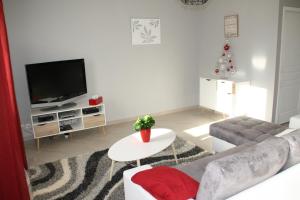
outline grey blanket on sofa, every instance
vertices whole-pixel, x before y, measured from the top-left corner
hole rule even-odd
[[[223,200],[265,180],[274,175],[285,165],[289,154],[289,144],[285,139],[272,136],[262,142],[251,146],[240,151],[216,160],[209,163],[206,168],[201,180],[197,195],[197,200]]]
[[[262,141],[271,135],[275,135],[285,130],[286,127],[276,124],[244,116],[240,116],[242,117],[237,117],[219,122],[210,125],[210,135],[228,142],[235,145],[240,145],[251,141],[258,142]]]
[[[207,165],[211,162],[215,160],[217,160],[226,156],[232,155],[233,154],[244,150],[256,144],[255,142],[251,142],[244,144],[228,150],[226,151],[221,152],[211,156],[208,156],[204,158],[187,163],[182,163],[178,165],[177,165],[174,167],[182,171],[192,177],[196,180],[201,183],[201,179],[205,170]]]

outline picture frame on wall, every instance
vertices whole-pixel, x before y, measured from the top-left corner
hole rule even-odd
[[[237,14],[235,15],[229,15],[224,17],[224,34],[225,38],[229,38],[238,37],[239,35],[239,18]]]
[[[160,23],[160,19],[158,18],[144,19],[146,18],[132,18],[131,21],[132,41],[132,45],[149,45],[160,44],[161,42]]]

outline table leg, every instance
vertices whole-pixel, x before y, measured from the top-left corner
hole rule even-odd
[[[37,137],[36,142],[37,150],[39,150],[40,146],[40,139],[38,138]]]
[[[137,160],[137,165],[139,168],[140,164],[140,160]]]
[[[112,160],[110,172],[109,180],[111,181],[112,180],[112,176],[114,168],[114,164],[115,162],[116,161]]]
[[[178,163],[178,161],[175,148],[174,144],[170,145],[172,146],[172,148],[174,156],[176,163],[177,165]]]

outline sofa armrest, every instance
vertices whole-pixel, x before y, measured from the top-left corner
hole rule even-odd
[[[145,165],[138,167],[124,171],[123,176],[124,184],[125,196],[125,200],[155,200],[155,199],[151,194],[144,190],[141,186],[136,184],[131,181],[132,176],[141,171],[153,168],[149,165]]]
[[[277,200],[281,200],[285,199],[292,200],[296,200],[300,199],[300,192],[299,188],[300,182],[300,163],[281,172],[266,180],[235,195],[229,198],[228,200],[264,200],[268,199]]]

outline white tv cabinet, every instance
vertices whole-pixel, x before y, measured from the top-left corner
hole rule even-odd
[[[105,105],[101,104],[92,106],[88,105],[87,101],[83,102],[77,104],[77,105],[71,108],[63,109],[59,109],[48,111],[43,111],[40,109],[31,109],[31,119],[34,138],[36,140],[37,148],[38,150],[40,146],[40,139],[42,138],[59,135],[70,133],[83,130],[102,127],[103,132],[105,133],[106,118],[105,113]],[[99,111],[89,114],[84,114],[85,109],[89,109],[90,108],[98,108]],[[44,117],[46,116],[53,118],[42,122],[38,121],[40,117]],[[69,130],[62,130],[62,126],[70,125],[68,126],[72,128]]]

